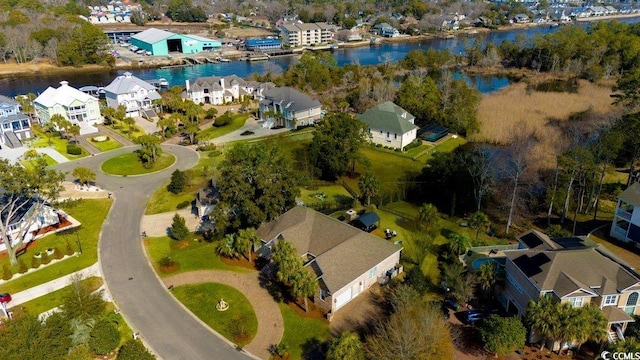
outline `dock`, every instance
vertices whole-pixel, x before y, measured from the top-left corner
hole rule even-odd
[[[160,67],[162,69],[180,68],[185,67],[189,67],[194,65],[190,63],[186,63],[188,64],[184,64],[168,65]]]
[[[251,61],[250,62],[254,61],[258,61],[269,60],[270,58],[271,57],[267,54],[251,54],[247,57],[247,61]]]

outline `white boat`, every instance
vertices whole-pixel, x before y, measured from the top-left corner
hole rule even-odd
[[[164,78],[160,78],[158,81],[160,86],[163,87],[167,87],[169,86],[169,82]]]
[[[231,60],[229,59],[224,58],[220,58],[219,61],[222,62],[226,63],[227,62],[231,62]]]

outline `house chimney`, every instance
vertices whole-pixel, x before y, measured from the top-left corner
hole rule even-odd
[[[190,89],[190,82],[187,78],[187,80],[185,80],[185,86],[187,93]]]
[[[403,118],[407,119],[406,118],[407,113],[405,112],[403,112],[402,116],[401,114],[402,118]]]
[[[131,78],[132,76],[133,75],[129,72],[125,72],[124,75],[126,78]]]
[[[62,86],[68,86],[69,82],[67,81],[61,81],[60,84]]]
[[[220,85],[224,91],[225,88],[225,81],[224,77],[221,77],[220,80]]]

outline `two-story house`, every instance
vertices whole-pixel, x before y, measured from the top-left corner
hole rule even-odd
[[[156,87],[145,81],[133,76],[130,72],[125,72],[124,74],[115,78],[109,85],[104,88],[107,105],[113,108],[117,108],[121,105],[126,106],[126,115],[130,117],[143,116],[150,118],[157,116],[153,110],[153,101],[161,99]]]
[[[30,201],[23,207],[19,209],[8,218],[8,212],[4,212],[0,213],[0,219],[7,229],[6,235],[7,239],[10,243],[14,240],[19,238],[23,238],[24,245],[36,239],[42,229],[59,224],[66,216],[62,214],[40,199]],[[5,239],[0,238],[0,251],[6,250]]]
[[[10,148],[15,148],[23,146],[21,140],[27,139],[31,137],[31,119],[20,111],[19,104],[14,100],[6,96],[0,95],[0,146],[6,146]]]
[[[283,126],[289,128],[295,128],[298,126],[310,125],[322,119],[323,114],[320,102],[290,87],[278,87],[267,90],[263,93],[264,97],[259,104],[259,118],[276,126]]]
[[[610,231],[610,236],[619,240],[626,242],[633,242],[637,247],[640,242],[640,183],[634,182],[618,196],[618,202],[614,213],[612,225]]]
[[[35,111],[40,122],[44,124],[50,120],[53,115],[58,114],[65,118],[73,124],[80,126],[80,135],[97,132],[97,129],[92,126],[102,122],[102,118],[98,99],[70,86],[67,81],[61,81],[61,86],[57,88],[49,87],[33,101]]]
[[[362,114],[356,115],[356,118],[363,122],[368,126],[370,133],[372,142],[374,143],[401,149],[408,145],[416,139],[417,135],[418,126],[415,125],[415,117],[399,106],[389,101],[387,101],[367,110]]]
[[[318,289],[313,298],[313,303],[328,312],[329,317],[376,283],[385,282],[402,271],[399,262],[402,248],[392,243],[309,208],[297,206],[272,221],[261,226],[256,232],[262,241],[262,246],[257,251],[263,258],[270,259],[271,250],[280,240],[290,241],[304,261],[304,266],[313,271],[318,281]]]
[[[552,239],[540,232],[533,230],[518,236],[519,249],[503,251],[506,257],[504,270],[506,279],[504,289],[500,296],[501,302],[509,313],[524,317],[529,301],[538,299],[543,296],[551,296],[557,301],[570,304],[575,307],[581,307],[590,304],[597,306],[608,320],[609,339],[613,341],[622,337],[628,323],[635,320],[630,316],[640,314],[640,276],[629,266],[604,247],[593,242],[587,237],[558,238]]]
[[[185,91],[184,95],[195,103],[219,105],[241,102],[246,97],[260,100],[264,97],[263,92],[276,86],[272,83],[262,83],[251,81],[247,81],[235,75],[229,75],[222,77],[215,76],[207,77],[201,77],[192,82],[187,79],[185,83]]]

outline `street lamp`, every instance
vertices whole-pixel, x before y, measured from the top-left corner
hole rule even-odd
[[[82,254],[83,251],[82,250],[81,243],[79,237],[79,233],[76,231],[77,244],[79,249],[79,253]]]

